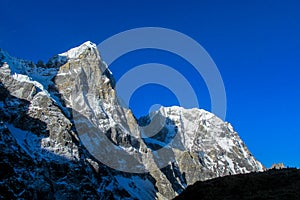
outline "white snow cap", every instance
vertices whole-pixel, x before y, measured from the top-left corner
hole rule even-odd
[[[90,48],[95,49],[97,49],[97,45],[91,42],[92,41],[88,41],[84,43],[77,47],[71,49],[66,52],[59,54],[59,56],[63,56],[69,58],[69,59],[73,59],[78,58],[79,55],[83,53],[86,49]]]

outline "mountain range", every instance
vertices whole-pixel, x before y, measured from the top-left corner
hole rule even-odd
[[[36,63],[13,57],[0,48],[0,152],[1,156],[0,167],[0,198],[9,199],[171,199],[182,193],[184,189],[198,181],[204,181],[223,176],[263,171],[264,167],[250,152],[230,123],[223,121],[212,113],[199,108],[187,109],[178,106],[162,107],[146,116],[137,119],[129,108],[122,105],[116,91],[116,82],[110,70],[101,57],[96,45],[88,41],[66,52],[54,56],[45,64],[41,61]]]

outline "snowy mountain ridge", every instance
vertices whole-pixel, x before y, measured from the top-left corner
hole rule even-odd
[[[120,104],[115,90],[115,83],[112,74],[98,52],[96,45],[88,41],[64,53],[59,54],[50,59],[46,64],[33,62],[15,58],[0,49],[0,89],[1,93],[0,102],[0,143],[2,160],[0,164],[4,174],[0,181],[1,186],[5,192],[0,193],[3,198],[38,198],[42,197],[48,199],[86,198],[99,199],[169,199],[173,198],[189,185],[201,180],[205,180],[221,176],[263,170],[263,166],[252,155],[229,123],[223,121],[211,113],[200,109],[185,109],[177,106],[169,107],[163,107],[148,116],[136,120],[131,111]]]

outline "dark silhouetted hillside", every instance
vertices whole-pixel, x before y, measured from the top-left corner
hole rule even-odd
[[[254,200],[262,199],[277,200],[284,200],[282,199],[291,200],[300,199],[300,170],[295,168],[289,168],[285,169],[272,169],[264,172],[256,173],[242,174],[230,176],[222,177],[202,182],[200,181],[191,186],[187,187],[187,189],[177,197],[176,196],[175,200],[185,199],[199,199],[204,200],[211,199],[216,200],[220,199],[225,200],[241,199]]]

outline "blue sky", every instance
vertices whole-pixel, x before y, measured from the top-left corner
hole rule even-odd
[[[193,38],[203,46],[214,60],[222,76],[225,85],[227,97],[227,115],[226,120],[232,124],[255,157],[268,167],[273,163],[283,162],[287,165],[300,167],[300,92],[299,88],[300,82],[300,1],[273,1],[269,0],[261,1],[165,1],[109,1],[32,1],[0,0],[0,47],[15,56],[35,61],[39,59],[46,61],[53,55],[63,52],[88,40],[92,41],[97,44],[115,34],[129,29],[148,26],[163,27],[179,31]],[[186,76],[197,93],[201,107],[210,111],[210,100],[206,85],[201,77],[193,72],[192,66],[179,57],[167,52],[156,50],[141,50],[123,55],[111,65],[111,69],[117,79],[133,66],[153,61],[165,64],[173,67]],[[168,89],[157,85],[146,85],[135,92],[131,99],[130,106],[137,116],[144,115],[152,104],[157,103],[168,106],[178,103],[175,95]]]

